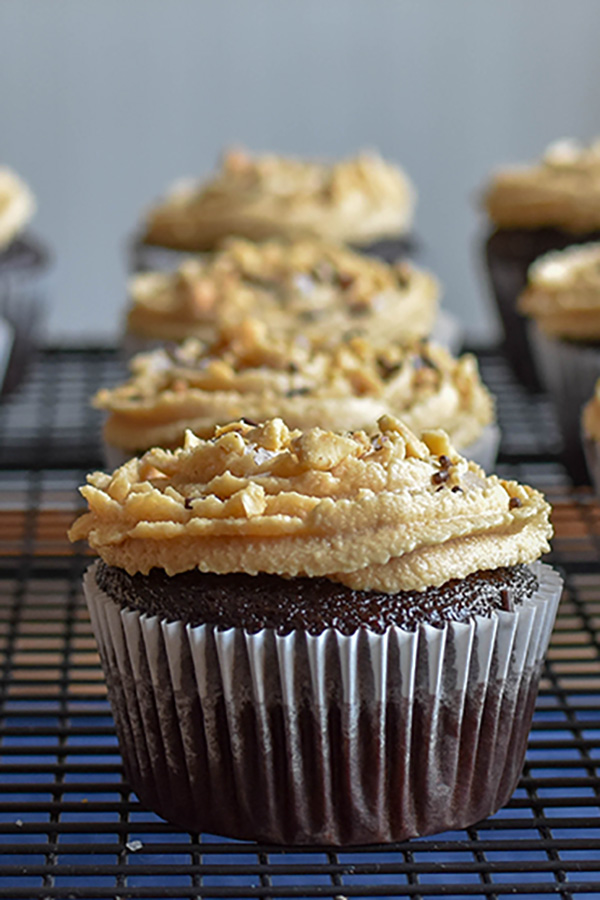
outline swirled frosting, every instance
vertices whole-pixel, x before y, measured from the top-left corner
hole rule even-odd
[[[524,314],[535,319],[540,328],[547,334],[564,338],[592,342],[600,339],[600,244],[586,244],[548,253],[536,260],[530,267],[528,273],[528,285],[518,301],[518,308]]]
[[[582,422],[584,435],[595,441],[600,441],[600,378],[596,383],[594,393],[583,409],[582,416]]]
[[[415,202],[415,192],[405,173],[373,153],[363,153],[334,165],[272,155],[252,156],[243,149],[225,153],[221,170],[207,182],[186,182],[176,185],[162,202],[149,213],[144,240],[149,243],[190,251],[213,249],[223,238],[234,235],[260,241],[273,237],[292,239],[310,237],[361,244],[406,233],[411,225]]]
[[[531,165],[502,169],[493,176],[484,199],[485,206],[492,221],[500,228],[532,228],[555,227],[577,234],[594,231],[600,229],[600,138],[586,147],[574,141],[562,140],[550,145],[540,161]]]
[[[531,488],[490,476],[457,454],[443,431],[424,432],[420,440],[398,420],[385,415],[379,422],[380,433],[335,433],[317,428],[291,432],[279,418],[255,427],[242,422],[216,429],[213,438],[203,441],[188,431],[184,447],[174,452],[156,449],[131,460],[112,474],[94,472],[81,490],[90,509],[74,523],[69,534],[72,540],[86,539],[108,564],[120,567],[132,574],[158,567],[171,574],[194,569],[217,573],[275,573],[286,576],[323,576],[361,590],[421,590],[485,569],[531,562],[547,550],[550,535],[549,508],[542,495]]]
[[[0,249],[5,247],[21,232],[32,217],[35,211],[35,203],[33,195],[28,187],[13,171],[6,167],[0,167]]]
[[[428,427],[443,427],[459,449],[473,443],[493,417],[493,401],[480,380],[475,358],[467,354],[456,361],[443,347],[427,342],[405,345],[395,343],[377,348],[359,336],[324,347],[301,336],[273,336],[263,322],[247,319],[239,325],[223,329],[211,345],[190,338],[181,346],[140,355],[131,362],[132,376],[129,381],[111,390],[103,389],[95,396],[95,405],[110,412],[105,424],[106,443],[133,453],[154,446],[174,448],[180,445],[188,428],[201,437],[209,437],[216,426],[241,418],[259,422],[279,415],[289,427],[305,429],[320,425],[336,432],[370,427],[387,411],[399,416],[416,432]]]
[[[311,339],[326,335],[363,334],[372,340],[417,339],[430,334],[437,309],[438,285],[431,275],[404,262],[391,266],[379,260],[357,254],[344,247],[317,241],[301,241],[288,245],[273,241],[258,245],[235,238],[214,254],[187,260],[173,273],[154,272],[135,275],[130,283],[131,304],[127,318],[127,331],[145,338],[179,341],[191,336],[211,341],[219,325],[239,322],[243,317],[252,316],[268,321],[271,331],[300,331]]]

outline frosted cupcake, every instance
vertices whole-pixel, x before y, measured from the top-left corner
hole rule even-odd
[[[405,254],[415,206],[415,192],[406,174],[374,153],[364,153],[336,163],[310,161],[269,154],[253,156],[243,149],[226,152],[219,171],[204,183],[191,181],[177,184],[148,215],[141,237],[133,246],[133,267],[137,272],[177,266],[181,253],[215,250],[225,238],[236,236],[259,242],[273,238],[292,241],[306,238],[351,244],[392,261]]]
[[[583,408],[582,421],[582,438],[588,471],[597,494],[600,494],[600,378],[596,383],[593,395]]]
[[[0,386],[4,394],[17,386],[24,374],[40,335],[42,310],[39,281],[48,262],[47,253],[37,240],[26,234],[26,229],[35,212],[35,201],[31,191],[24,181],[9,168],[0,166],[0,317],[8,323],[11,336],[11,350],[3,381],[0,378]]]
[[[529,386],[535,387],[539,384],[523,321],[516,308],[516,299],[526,286],[528,267],[535,259],[549,251],[600,240],[600,141],[585,147],[574,141],[564,140],[551,145],[540,161],[531,165],[501,169],[493,176],[485,197],[485,206],[494,230],[486,241],[486,256],[492,285],[504,326],[507,351],[516,374]]]
[[[593,393],[595,383],[600,374],[600,244],[590,244],[583,247],[577,246],[549,253],[537,260],[529,269],[528,286],[519,299],[519,311],[532,319],[530,332],[541,376],[556,405],[565,447],[565,459],[576,481],[585,481],[586,473],[580,437],[580,418],[583,405]]]
[[[82,491],[90,507],[69,532],[72,540],[87,539],[102,558],[85,575],[85,592],[102,659],[127,777],[143,803],[186,830],[291,844],[324,843],[340,845],[397,840],[470,825],[499,808],[512,795],[520,773],[543,660],[560,595],[560,578],[536,560],[549,548],[549,508],[538,491],[485,474],[457,454],[442,431],[425,433],[420,440],[396,420],[384,417],[378,434],[338,434],[317,429],[291,433],[279,419],[256,427],[234,422],[205,442],[189,434],[185,447],[174,452],[154,450],[111,474],[94,473]]]
[[[127,314],[126,347],[132,353],[171,341],[180,342],[189,337],[212,340],[218,327],[238,323],[247,316],[264,319],[273,333],[281,331],[301,331],[308,339],[361,335],[374,342],[419,339],[430,335],[436,317],[439,288],[433,276],[405,262],[391,265],[355,253],[345,247],[309,240],[287,245],[275,241],[256,244],[243,240],[230,240],[221,250],[197,259],[187,259],[176,271],[143,273],[133,277],[130,283],[130,306]]]
[[[469,354],[455,360],[443,347],[426,341],[410,345],[389,343],[378,349],[361,336],[332,342],[327,346],[307,339],[305,335],[274,336],[261,321],[251,319],[221,330],[214,342],[206,343],[190,338],[181,345],[133,357],[131,380],[111,390],[100,390],[94,404],[108,412],[104,432],[111,466],[154,446],[173,448],[181,445],[187,428],[203,438],[212,434],[215,427],[240,418],[259,422],[279,415],[290,428],[326,427],[339,432],[371,427],[386,411],[398,416],[416,432],[428,427],[443,427],[459,449],[488,469],[494,462],[500,432],[494,422],[493,401],[480,379],[475,358]]]

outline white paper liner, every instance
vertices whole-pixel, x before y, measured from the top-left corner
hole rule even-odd
[[[543,385],[550,395],[555,407],[564,445],[564,453],[565,461],[573,478],[578,482],[585,482],[587,478],[580,433],[580,421],[583,406],[593,394],[596,382],[600,375],[600,347],[568,342],[546,336],[536,324],[531,322],[529,332],[538,368]]]
[[[465,332],[462,324],[458,318],[450,313],[443,309],[439,309],[431,332],[430,339],[444,346],[453,356],[457,356],[461,353],[464,343]]]
[[[521,771],[540,673],[561,593],[562,580],[550,567],[535,563],[540,589],[513,612],[500,612],[465,623],[449,623],[442,629],[422,624],[414,633],[392,626],[381,636],[363,629],[348,637],[330,628],[317,638],[300,631],[281,638],[268,628],[252,635],[237,627],[221,632],[207,625],[192,627],[121,608],[96,586],[95,563],[84,576],[85,592],[105,672],[127,777],[143,802],[167,819],[191,831],[209,831],[240,838],[291,844],[321,843],[339,845],[398,840],[469,825],[500,808],[512,794]]]

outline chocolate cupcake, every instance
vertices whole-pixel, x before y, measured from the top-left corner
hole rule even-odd
[[[538,491],[485,474],[456,454],[443,431],[425,432],[420,440],[394,418],[383,417],[378,434],[337,434],[317,429],[291,433],[280,419],[256,427],[234,422],[205,442],[188,433],[185,447],[174,452],[155,449],[111,474],[94,473],[82,491],[90,507],[69,532],[73,540],[87,539],[102,558],[86,573],[85,590],[105,672],[127,776],[143,803],[185,829],[286,844],[324,843],[338,845],[398,840],[469,825],[500,808],[513,792],[522,766],[539,677],[560,594],[560,578],[535,560],[549,548],[548,506]]]
[[[501,315],[505,336],[505,347],[515,373],[528,387],[537,388],[540,383],[523,320],[516,307],[517,298],[526,286],[528,268],[535,259],[549,251],[600,240],[600,141],[584,147],[573,141],[559,141],[549,147],[540,161],[533,165],[502,169],[495,174],[485,195],[485,207],[494,228],[485,243],[486,260],[493,292]]]
[[[350,244],[392,263],[407,252],[415,202],[415,191],[404,172],[374,153],[364,153],[336,163],[309,161],[269,154],[252,157],[247,151],[239,149],[225,153],[221,168],[212,179],[202,182],[179,182],[148,215],[141,237],[135,240],[132,249],[133,271],[172,269],[181,261],[181,254],[216,249],[225,238],[236,236],[255,241],[312,239]]]
[[[543,383],[551,395],[556,407],[564,444],[565,461],[576,482],[586,482],[587,475],[580,435],[580,419],[583,405],[593,393],[595,383],[600,376],[600,244],[590,244],[552,252],[538,259],[529,269],[527,288],[520,297],[518,307],[521,313],[531,319],[529,332]]]
[[[275,241],[258,244],[243,240],[230,240],[221,250],[196,259],[188,259],[173,273],[152,272],[134,276],[130,283],[131,304],[127,313],[126,350],[135,352],[171,341],[180,342],[189,337],[212,340],[218,327],[237,323],[249,316],[264,319],[272,332],[300,332],[310,339],[337,339],[351,334],[365,336],[372,342],[407,341],[427,337],[434,326],[439,289],[434,277],[405,262],[390,266],[380,261],[359,255],[342,246],[310,240],[284,244]]]
[[[499,440],[492,398],[480,380],[476,359],[469,354],[455,360],[443,347],[426,341],[409,344],[389,343],[378,348],[360,336],[323,344],[323,339],[310,341],[305,335],[273,335],[262,320],[248,319],[236,326],[223,327],[211,344],[191,338],[180,345],[133,357],[130,380],[110,390],[100,390],[93,403],[108,412],[104,430],[109,465],[114,466],[154,446],[172,449],[182,444],[187,428],[202,438],[211,436],[215,427],[243,417],[254,422],[280,416],[290,428],[326,427],[337,432],[371,427],[384,412],[398,416],[415,432],[432,427],[444,427],[456,447],[488,470],[493,464]]]
[[[47,265],[47,253],[38,241],[24,232],[35,211],[35,200],[28,186],[9,168],[0,167],[0,317],[8,322],[11,338],[11,349],[3,380],[0,379],[1,393],[8,393],[17,386],[25,372],[39,339],[42,321],[42,299],[40,293],[40,278]]]

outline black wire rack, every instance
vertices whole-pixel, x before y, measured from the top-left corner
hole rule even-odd
[[[600,898],[600,506],[589,489],[574,489],[559,461],[559,441],[549,405],[543,397],[531,398],[514,384],[501,358],[491,352],[481,355],[482,372],[496,394],[504,438],[498,470],[542,487],[555,505],[556,536],[551,561],[565,572],[566,586],[535,713],[524,772],[513,798],[501,812],[469,829],[396,844],[338,850],[265,846],[178,831],[141,806],[125,781],[96,648],[81,591],[81,574],[90,560],[69,546],[64,533],[80,506],[75,489],[90,468],[102,465],[99,416],[88,408],[88,397],[101,384],[114,383],[121,371],[114,352],[53,350],[43,353],[21,393],[0,408],[0,831],[0,898],[392,897],[521,897]]]

